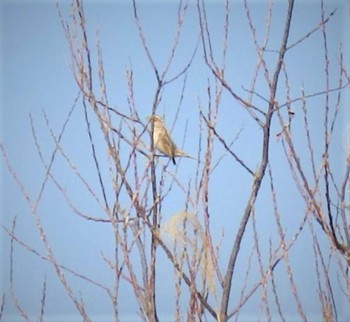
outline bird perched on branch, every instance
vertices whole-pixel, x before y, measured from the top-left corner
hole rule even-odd
[[[157,115],[153,115],[149,117],[149,121],[153,124],[153,137],[154,147],[162,153],[171,159],[176,166],[175,157],[185,157],[195,159],[178,149],[176,145],[171,138],[167,130],[164,125],[163,119]]]

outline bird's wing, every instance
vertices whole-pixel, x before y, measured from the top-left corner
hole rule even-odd
[[[159,151],[166,155],[170,157],[173,157],[176,149],[176,145],[175,145],[166,129],[164,127],[159,131],[161,131],[158,137],[157,147]]]

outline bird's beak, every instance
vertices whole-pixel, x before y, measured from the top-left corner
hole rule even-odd
[[[155,118],[154,119],[154,115],[152,115],[148,117],[148,122],[154,122]]]

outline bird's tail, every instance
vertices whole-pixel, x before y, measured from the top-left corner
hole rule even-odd
[[[193,157],[178,149],[176,149],[174,155],[176,157],[184,157],[189,158],[194,160],[198,160]]]

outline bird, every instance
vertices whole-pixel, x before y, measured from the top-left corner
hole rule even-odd
[[[173,162],[175,166],[176,164],[175,157],[185,157],[195,159],[179,149],[171,138],[165,126],[162,118],[155,114],[148,118],[151,124],[153,123],[153,141],[154,145],[157,149],[159,151],[170,158]]]

